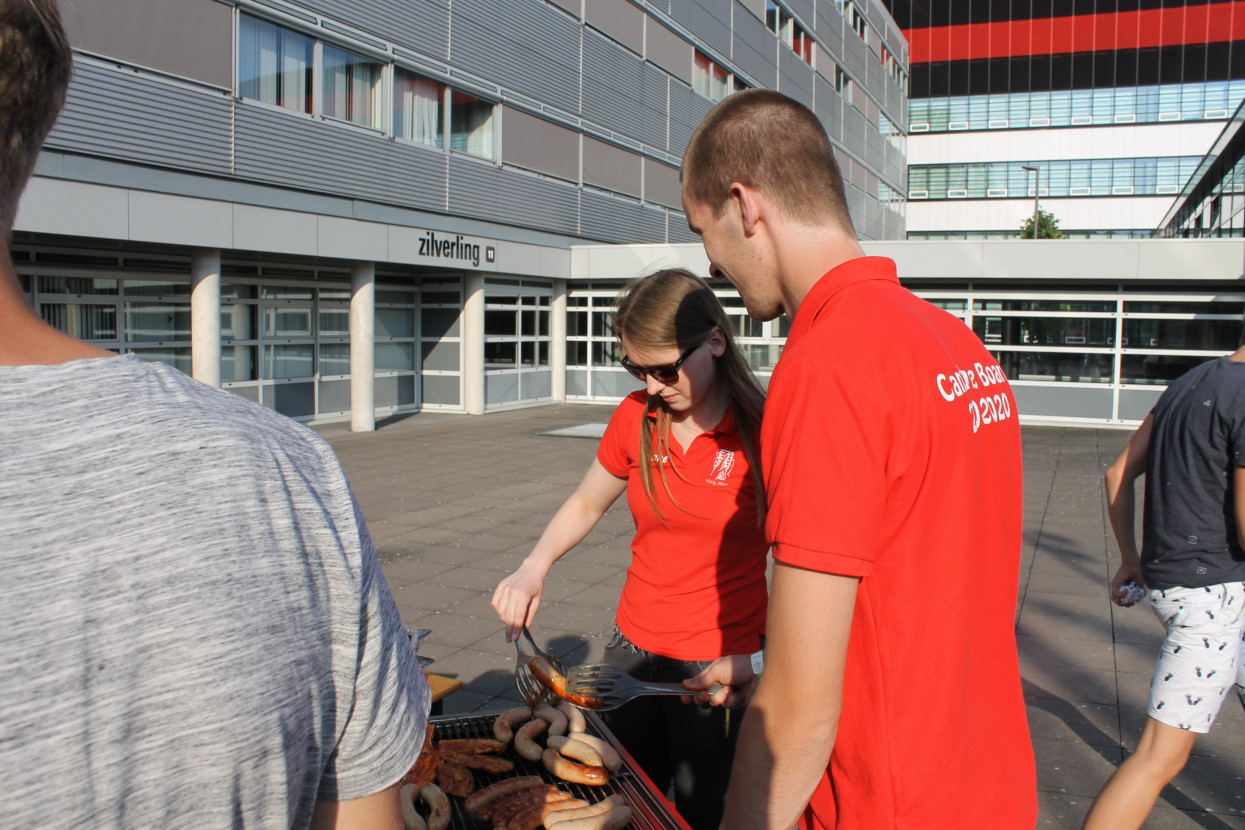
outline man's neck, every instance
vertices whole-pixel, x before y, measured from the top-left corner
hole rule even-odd
[[[793,320],[806,296],[825,274],[842,264],[865,255],[855,236],[835,229],[796,227],[785,242],[787,248],[779,252],[780,262],[780,278],[786,315]]]
[[[90,345],[74,338],[45,323],[29,305],[17,279],[6,246],[0,246],[0,366],[37,365],[54,365],[80,359],[114,357],[113,353]]]
[[[1228,359],[1236,362],[1245,363],[1245,345],[1243,345],[1235,352],[1227,357]]]

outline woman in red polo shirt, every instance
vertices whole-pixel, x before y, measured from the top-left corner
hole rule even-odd
[[[625,491],[636,526],[630,565],[605,659],[644,681],[677,682],[695,675],[711,661],[728,654],[752,654],[761,648],[767,605],[764,501],[757,447],[765,394],[732,339],[730,321],[708,285],[687,271],[672,268],[629,283],[619,300],[613,324],[624,349],[623,365],[647,386],[625,398],[612,415],[594,460],[578,488],[560,508],[523,564],[497,586],[492,602],[512,639],[535,617],[548,569],[588,534],[610,505]],[[684,704],[677,697],[645,697],[607,714],[611,729],[663,793],[673,784],[677,809],[693,828],[718,828],[742,712]]]

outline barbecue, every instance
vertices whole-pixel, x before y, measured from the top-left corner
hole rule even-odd
[[[603,786],[588,786],[561,780],[550,773],[541,761],[528,761],[509,747],[502,756],[515,764],[514,771],[496,776],[481,771],[474,773],[478,786],[483,787],[505,778],[533,775],[589,802],[598,802],[612,795],[622,795],[634,814],[627,830],[689,830],[688,826],[663,797],[656,792],[653,784],[595,714],[587,713],[587,732],[604,740],[618,751],[623,760],[622,768],[611,774],[609,782]],[[431,719],[436,728],[437,741],[459,739],[492,739],[493,725],[501,711],[460,716],[438,716]],[[463,798],[450,798],[451,808],[450,827],[456,830],[492,830],[492,823],[469,814],[463,808]]]

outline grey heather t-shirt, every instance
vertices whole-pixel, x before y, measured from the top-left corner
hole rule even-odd
[[[314,434],[271,411],[195,382],[173,369],[127,357],[0,370],[0,828],[268,828],[308,826],[316,800],[348,800],[377,792],[398,780],[417,758],[430,700],[351,490],[329,446]]]

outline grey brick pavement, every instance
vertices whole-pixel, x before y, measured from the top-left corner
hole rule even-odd
[[[465,688],[446,699],[446,712],[503,708],[518,702],[513,683],[514,652],[488,602],[494,585],[522,560],[554,511],[575,487],[594,454],[595,440],[540,435],[542,431],[608,420],[607,407],[566,405],[521,410],[475,417],[428,413],[382,422],[377,433],[354,434],[337,425],[318,429],[336,448],[362,506],[403,619],[433,631],[420,652],[436,660],[435,671],[464,680]],[[1039,779],[1042,828],[1076,828],[1102,782],[1136,743],[1142,724],[1150,670],[1163,630],[1146,608],[1119,609],[1107,600],[1106,582],[1119,557],[1106,522],[1100,475],[1129,438],[1124,431],[1025,427],[1025,536],[1017,608],[1017,634]],[[552,570],[533,634],[570,663],[599,658],[629,560],[630,517],[621,499],[590,535]],[[1146,827],[1155,830],[1245,830],[1245,712],[1231,695],[1212,733],[1200,739],[1186,771],[1168,788]]]

